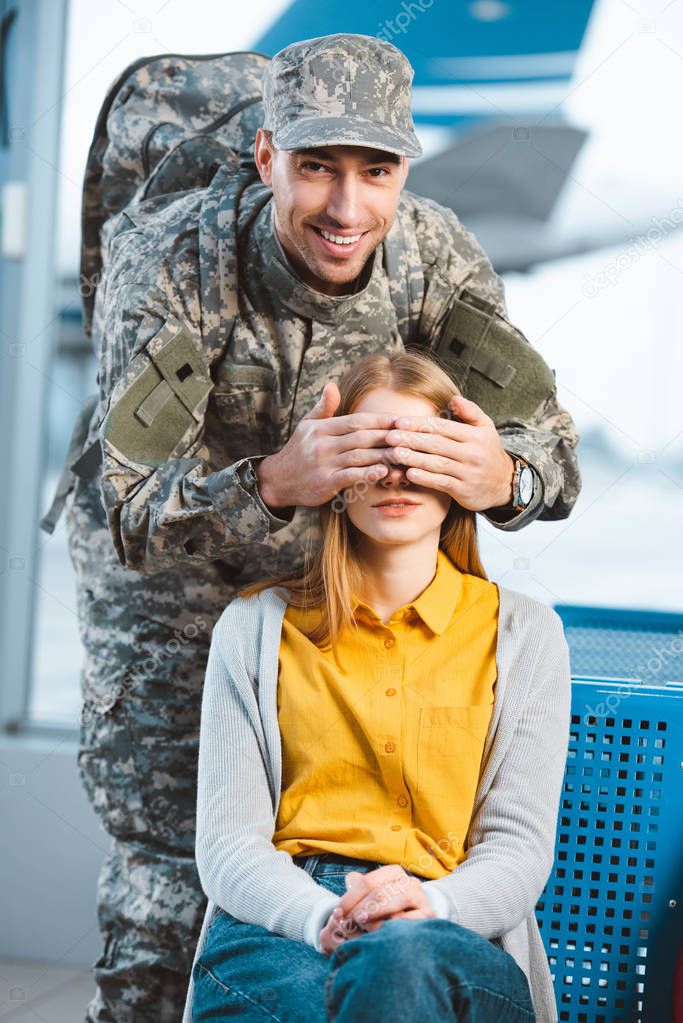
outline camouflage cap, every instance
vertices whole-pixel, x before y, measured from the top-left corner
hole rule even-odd
[[[265,117],[263,128],[272,132],[274,145],[285,150],[339,144],[366,146],[410,157],[421,156],[422,148],[416,136],[411,111],[411,85],[414,73],[405,55],[391,43],[372,36],[342,33],[313,38],[295,43],[279,51],[264,71],[263,90]]]

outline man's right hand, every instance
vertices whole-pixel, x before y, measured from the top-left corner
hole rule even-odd
[[[386,433],[393,427],[396,417],[387,413],[357,413],[336,417],[334,413],[342,399],[336,383],[328,382],[318,403],[300,420],[287,443],[280,451],[261,460],[256,465],[259,493],[264,503],[272,510],[299,505],[317,507],[331,500],[337,493],[362,481],[375,482],[387,474],[389,467],[379,456],[387,450]]]

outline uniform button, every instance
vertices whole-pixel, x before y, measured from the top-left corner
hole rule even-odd
[[[387,689],[386,688],[385,694],[390,697],[396,694],[396,689],[392,687],[391,687]]]
[[[390,753],[394,752],[395,748],[395,744],[392,742],[387,742],[384,747],[386,752]]]
[[[402,796],[399,796],[397,800],[398,804],[402,807],[406,806],[408,802],[407,798],[405,796],[401,795]]]
[[[387,637],[384,642],[384,644],[386,648],[390,648],[394,646],[395,644],[395,639],[392,637]]]
[[[401,826],[399,825],[392,825],[391,828],[392,831],[397,831],[401,830]]]

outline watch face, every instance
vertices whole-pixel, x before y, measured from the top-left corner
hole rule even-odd
[[[252,488],[257,481],[257,478],[251,462],[246,462],[243,468],[243,485],[247,488]]]
[[[521,470],[519,480],[519,494],[520,502],[525,506],[529,504],[532,498],[534,481],[532,471],[528,466],[524,466]]]

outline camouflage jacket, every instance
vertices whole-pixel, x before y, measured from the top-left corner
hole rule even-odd
[[[360,356],[372,351],[391,352],[403,347],[382,245],[376,250],[360,291],[353,295],[327,296],[307,287],[293,273],[273,229],[271,191],[257,182],[244,191],[238,217],[239,309],[232,334],[209,349],[201,345],[202,312],[197,220],[201,194],[190,190],[155,214],[151,226],[149,208],[129,208],[118,217],[107,248],[107,227],[103,235],[109,274],[95,301],[94,336],[100,347],[100,402],[97,415],[103,454],[102,497],[119,561],[132,569],[156,571],[225,558],[241,568],[241,583],[286,567],[276,559],[278,550],[287,551],[287,569],[320,538],[317,510],[298,506],[292,518],[279,518],[263,504],[248,466],[283,447],[300,419],[316,403],[326,382],[337,377]],[[469,295],[494,311],[501,324],[533,351],[506,318],[503,285],[474,237],[448,208],[403,191],[393,231],[409,224],[417,241],[425,280],[419,327],[422,342],[437,350],[456,293],[466,286]],[[536,518],[561,519],[569,514],[581,486],[574,450],[579,439],[569,414],[558,404],[554,387],[537,406],[495,420],[504,448],[528,460],[538,477],[533,502],[521,513],[496,510],[485,515],[498,529],[517,530]]]

